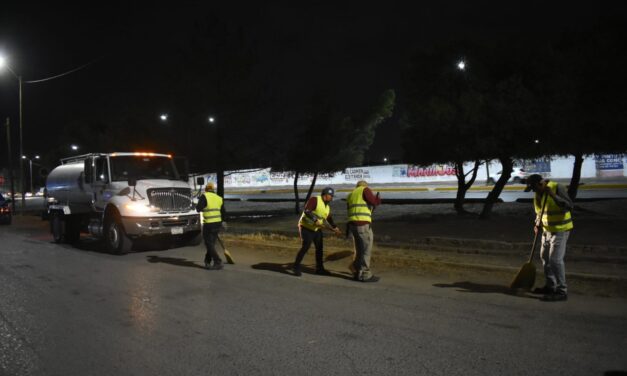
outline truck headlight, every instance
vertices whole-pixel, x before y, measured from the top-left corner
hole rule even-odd
[[[159,208],[151,205],[149,205],[138,203],[130,203],[125,205],[126,209],[133,212],[140,214],[144,213],[159,212],[160,210]]]

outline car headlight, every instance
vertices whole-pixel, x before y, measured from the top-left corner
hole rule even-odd
[[[148,213],[155,212],[159,212],[160,208],[150,205],[139,203],[133,202],[135,203],[130,203],[125,205],[125,208],[130,211],[134,212],[138,214]]]

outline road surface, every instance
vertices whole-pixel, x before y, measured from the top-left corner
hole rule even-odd
[[[431,277],[391,270],[381,273],[382,281],[372,284],[355,282],[338,273],[329,278],[306,273],[300,279],[285,272],[283,259],[268,251],[253,249],[230,249],[237,262],[221,271],[207,271],[200,267],[204,252],[202,246],[160,250],[145,250],[118,257],[98,251],[99,244],[84,236],[77,246],[53,244],[44,223],[33,217],[19,217],[12,226],[0,226],[0,375],[448,375],[601,375],[627,370],[627,304],[625,300],[576,295],[561,303],[544,303],[531,296],[515,296],[480,281],[457,281],[447,276]]]

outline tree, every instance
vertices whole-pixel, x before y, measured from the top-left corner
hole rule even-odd
[[[458,188],[454,207],[458,214],[467,213],[463,207],[466,193],[475,181],[483,150],[467,140],[474,139],[478,128],[482,126],[483,120],[481,112],[483,98],[480,92],[474,89],[473,74],[457,66],[459,59],[459,51],[474,51],[467,46],[442,46],[434,52],[417,54],[404,80],[406,96],[404,102],[405,112],[401,121],[404,129],[402,145],[405,161],[422,165],[430,165],[434,163],[451,163],[455,165]],[[464,163],[468,159],[474,161],[474,167],[468,172],[464,171]]]
[[[319,173],[331,173],[343,169],[347,166],[362,164],[365,152],[372,144],[377,126],[392,115],[395,101],[395,94],[393,90],[386,90],[369,110],[354,119],[345,115],[338,105],[333,102],[328,94],[324,92],[320,92],[313,98],[309,116],[305,121],[306,126],[299,135],[287,154],[288,158],[286,167],[295,172],[295,190],[296,212],[299,212],[297,184],[297,180],[302,173],[313,173],[313,178],[306,199],[307,201],[311,195]]]
[[[565,33],[554,48],[548,62],[550,75],[545,93],[545,110],[549,125],[543,134],[544,140],[554,153],[563,155],[572,154],[575,158],[571,180],[568,190],[569,196],[574,200],[577,195],[584,155],[595,153],[624,153],[627,149],[627,142],[624,104],[627,99],[627,75],[624,68],[627,63],[627,52],[623,46],[626,42],[625,37],[627,31],[622,23],[609,20],[605,20],[590,31]]]

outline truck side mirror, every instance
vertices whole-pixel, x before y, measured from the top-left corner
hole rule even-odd
[[[134,177],[129,177],[128,180],[128,185],[130,186],[134,186],[132,187],[136,186],[137,182],[137,179]]]
[[[196,184],[200,186],[203,186],[204,184],[204,177],[197,177],[196,180]]]
[[[91,158],[88,158],[84,160],[84,179],[85,183],[90,184],[92,183],[93,179],[93,162]]]

